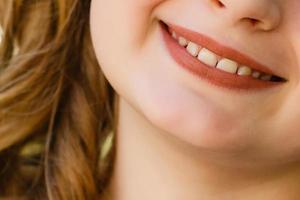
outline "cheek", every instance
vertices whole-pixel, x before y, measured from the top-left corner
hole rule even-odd
[[[294,45],[294,49],[297,50],[298,57],[300,53],[300,36],[299,38],[300,30],[300,1],[298,0],[292,0],[288,3],[286,4],[288,5],[286,9],[287,10],[290,12],[287,12],[285,17],[285,21],[282,22],[282,24],[285,24],[285,27],[287,31],[290,35],[288,36],[290,37],[292,41],[290,42]]]
[[[295,69],[293,71],[297,72],[293,74],[293,85],[296,86],[300,86],[300,36],[299,38],[300,32],[300,14],[299,16],[299,22],[296,26],[296,22],[295,24],[290,24],[289,28],[290,32],[287,34],[286,35],[290,40],[290,45],[291,43],[290,49],[292,49],[291,53],[290,54],[291,59],[289,60],[293,61],[292,65],[290,65],[295,67]],[[300,91],[299,92],[300,94]]]
[[[287,14],[287,18],[288,18],[291,25],[292,26],[299,32],[300,32],[300,11],[299,13],[300,7],[300,1],[298,0],[292,0],[287,4],[288,6],[287,10],[289,10],[289,12]]]
[[[106,36],[106,40],[109,38],[114,40],[123,39],[123,41],[132,41],[133,39],[137,40],[142,38],[144,33],[146,34],[147,27],[151,21],[151,17],[152,12],[163,0],[103,0],[93,0],[91,7],[91,24],[92,28],[98,35],[102,35]]]
[[[117,74],[126,74],[126,68],[128,72],[128,67],[124,67],[132,64],[128,64],[128,62],[139,53],[145,42],[153,15],[153,10],[163,2],[163,0],[92,0],[90,15],[91,14],[90,24],[91,26],[91,34],[95,51],[100,65],[107,78],[113,77]],[[125,76],[123,77],[117,77],[123,79],[128,78]],[[111,81],[115,81],[115,78]],[[120,82],[119,78],[117,82]]]

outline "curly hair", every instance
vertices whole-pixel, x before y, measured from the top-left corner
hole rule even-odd
[[[89,20],[89,16],[91,0],[6,0],[0,2],[0,22],[3,30],[3,34],[0,50],[0,199],[40,199],[63,200],[89,200],[96,199],[103,192],[109,181],[113,168],[115,149],[113,133],[115,132],[117,121],[117,105],[118,97],[104,76],[97,61],[91,41]],[[112,141],[107,150],[103,148],[107,141]]]

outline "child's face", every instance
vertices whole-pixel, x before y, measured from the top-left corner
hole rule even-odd
[[[277,161],[281,158],[287,159],[296,159],[300,154],[300,68],[298,61],[300,57],[300,0],[222,0],[219,5],[217,0],[93,0],[91,14],[92,37],[99,62],[107,78],[117,92],[121,96],[140,113],[158,128],[189,143],[199,147],[226,152],[232,151],[236,152],[246,150],[253,159],[260,159],[270,161]],[[185,37],[198,43],[214,52],[202,53],[202,62],[188,53],[168,35],[166,37],[169,42],[165,42],[159,20],[169,24],[174,24],[201,34],[192,36],[188,33]],[[226,72],[201,64],[205,61],[212,66],[216,59],[228,58],[240,64],[247,64],[250,68],[259,66],[241,56],[237,51],[266,66],[270,69],[273,74],[285,78],[288,82],[276,82],[251,78],[254,74],[247,76],[249,69],[240,70],[241,75],[234,75],[233,71],[238,70],[235,62],[218,66],[233,72]],[[200,73],[200,78],[181,66],[191,67]],[[170,50],[167,45],[173,46]],[[196,49],[190,48],[191,52]],[[182,34],[180,30],[174,29]],[[183,39],[181,44],[185,45]],[[268,87],[273,84],[277,86]],[[212,38],[213,42],[207,38]]]

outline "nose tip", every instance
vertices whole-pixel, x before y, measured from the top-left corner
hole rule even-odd
[[[211,0],[214,6],[218,8],[224,17],[222,20],[229,20],[233,24],[241,24],[241,23],[250,25],[251,29],[259,31],[270,31],[276,29],[279,25],[281,20],[281,16],[280,7],[278,1],[270,0],[242,0],[244,1],[238,0]]]

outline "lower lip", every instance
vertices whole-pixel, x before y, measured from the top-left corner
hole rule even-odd
[[[272,87],[279,86],[283,85],[283,83],[277,82],[265,81],[254,78],[250,76],[240,76],[236,74],[231,74],[220,70],[206,65],[201,62],[196,58],[189,54],[184,47],[180,46],[176,40],[171,36],[167,29],[166,24],[160,23],[161,28],[163,35],[164,40],[171,56],[178,64],[186,70],[190,72],[200,78],[209,82],[214,85],[224,88],[235,90],[243,90],[247,91],[250,90],[267,89]]]

